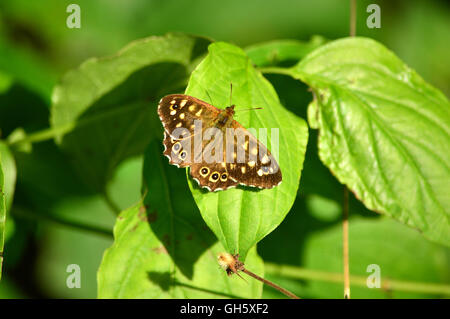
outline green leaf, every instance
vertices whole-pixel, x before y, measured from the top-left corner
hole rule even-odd
[[[97,191],[103,192],[106,182],[110,179],[115,167],[125,158],[142,153],[154,134],[160,130],[156,110],[157,102],[164,94],[178,90],[182,90],[193,62],[206,48],[207,40],[183,35],[168,35],[161,37],[152,37],[133,42],[113,56],[104,58],[88,60],[78,68],[66,74],[60,84],[56,86],[52,97],[51,124],[56,133],[61,130],[71,132],[58,139],[63,149],[68,153],[87,184]]]
[[[312,52],[293,68],[273,70],[302,80],[314,89],[316,100],[310,105],[309,120],[312,125],[320,129],[319,146],[319,157],[332,171],[341,183],[345,183],[369,209],[386,214],[421,231],[428,239],[450,246],[450,199],[448,192],[450,185],[450,103],[442,93],[425,82],[390,51],[375,41],[363,38],[352,38],[335,41]]]
[[[297,62],[313,50],[325,43],[325,39],[320,36],[314,36],[309,42],[305,42],[294,40],[278,40],[256,44],[248,47],[245,49],[246,53],[255,65],[259,67],[263,67],[271,65],[279,65],[293,61]]]
[[[250,60],[240,48],[226,43],[215,43],[209,46],[209,54],[191,75],[186,93],[209,102],[209,95],[217,107],[223,107],[228,105],[230,96],[230,83],[233,83],[233,104],[237,105],[235,119],[247,128],[267,128],[267,137],[268,147],[274,154],[274,147],[278,146],[279,154],[279,163],[283,176],[283,182],[275,188],[266,190],[258,190],[242,187],[216,192],[207,192],[200,189],[189,176],[188,180],[194,198],[206,223],[213,231],[228,252],[240,254],[244,260],[249,249],[279,225],[289,211],[296,196],[305,153],[308,134],[306,123],[285,109],[280,103],[275,91],[268,81],[257,71],[253,67]],[[272,128],[279,129],[279,140],[275,141],[276,145],[271,143]],[[250,107],[263,107],[263,109],[240,113],[239,110]]]
[[[0,141],[0,280],[1,278],[3,258],[3,253],[5,240],[6,226],[6,216],[7,212],[11,206],[15,187],[16,179],[16,167],[14,158],[11,152],[8,147],[4,142]]]
[[[0,152],[0,280],[1,278],[3,259],[3,253],[4,243],[5,233],[6,211],[6,205],[4,189],[4,174],[1,159],[2,154]]]
[[[105,298],[234,298],[261,298],[262,284],[254,280],[244,281],[236,276],[228,277],[224,271],[220,269],[217,263],[217,255],[225,250],[208,229],[201,218],[189,192],[184,183],[184,171],[168,165],[159,142],[152,142],[146,152],[144,162],[144,179],[145,199],[119,215],[114,230],[114,245],[106,251],[98,273],[98,298]],[[263,275],[263,262],[252,249],[246,261],[249,269]]]
[[[19,46],[6,42],[3,37],[0,37],[0,52],[2,52],[0,59],[0,69],[9,75],[13,81],[19,83],[45,100],[47,106],[50,99],[51,91],[56,81],[56,73],[54,69],[28,50]],[[0,78],[0,83],[2,82]]]
[[[4,183],[2,189],[5,195],[6,199],[6,210],[9,211],[13,200],[16,181],[17,174],[17,170],[15,161],[14,157],[12,153],[8,147],[4,142],[0,141],[0,162],[3,169]]]

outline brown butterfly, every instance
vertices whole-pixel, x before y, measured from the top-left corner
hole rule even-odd
[[[191,96],[180,94],[174,94],[163,97],[160,101],[158,107],[158,113],[164,127],[164,155],[169,158],[169,163],[181,167],[190,167],[190,174],[200,186],[211,191],[223,190],[240,185],[262,188],[272,188],[280,184],[282,180],[282,175],[278,164],[267,148],[252,135],[241,125],[233,119],[235,105],[228,106],[224,109],[219,109],[203,101]]]

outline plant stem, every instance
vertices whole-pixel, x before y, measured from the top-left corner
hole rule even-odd
[[[343,221],[342,225],[343,229],[343,256],[344,278],[344,299],[350,299],[350,282],[349,259],[349,250],[348,227],[348,190],[346,186],[344,186],[343,210]]]
[[[74,129],[76,123],[72,122],[58,127],[44,129],[40,131],[35,132],[25,136],[22,139],[10,142],[10,146],[18,145],[23,144],[40,142],[52,139],[58,136],[61,136],[69,132]]]
[[[258,280],[274,288],[282,293],[287,296],[293,299],[300,299],[299,297],[289,291],[284,288],[283,288],[268,280],[263,278],[244,268],[243,267],[242,272],[243,272],[257,280]]]
[[[268,74],[282,74],[292,76],[296,75],[294,74],[293,74],[290,68],[272,67],[262,67],[258,69],[261,73]]]
[[[19,144],[40,142],[55,138],[55,137],[62,136],[74,130],[80,128],[84,126],[91,125],[105,120],[105,119],[120,115],[143,107],[142,102],[136,102],[135,105],[128,106],[127,108],[116,109],[104,112],[98,115],[92,116],[88,118],[84,118],[75,120],[65,124],[41,130],[30,134],[25,136],[21,139],[16,140],[9,143],[11,146]]]
[[[280,276],[294,279],[322,281],[329,282],[341,283],[345,280],[343,274],[309,269],[287,265],[281,265],[269,263],[265,263],[265,272],[271,275]],[[381,283],[381,287],[394,291],[400,291],[421,293],[436,294],[450,296],[450,285],[442,284],[420,282],[404,281],[393,279],[384,279]],[[350,277],[352,285],[356,286],[367,287],[367,277],[352,275]]]
[[[356,0],[350,0],[350,36],[353,37],[356,35]]]
[[[348,202],[348,196],[349,196],[347,187],[344,184],[343,199],[343,219],[342,223],[343,237],[343,257],[344,279],[344,299],[350,299],[350,281],[349,258],[349,249],[348,226],[348,217],[349,213]],[[353,37],[356,35],[356,0],[350,0],[350,36]]]
[[[90,225],[82,222],[71,220],[61,216],[50,213],[37,213],[33,212],[28,209],[22,207],[14,206],[12,212],[15,216],[28,219],[42,221],[51,222],[62,225],[71,227],[80,230],[92,232],[97,234],[102,235],[109,237],[113,237],[112,231],[109,229],[94,225]]]

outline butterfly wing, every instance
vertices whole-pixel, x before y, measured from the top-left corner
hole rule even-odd
[[[184,138],[185,138],[194,134],[194,126],[196,120],[202,120],[202,126],[216,118],[220,112],[217,108],[205,102],[191,96],[180,94],[174,94],[163,97],[160,101],[158,107],[158,114],[166,132],[174,138],[180,138],[180,136],[174,136],[174,130],[178,128],[184,128],[186,131]]]
[[[231,121],[231,128],[235,129],[238,136],[227,139],[226,127],[223,127],[223,145],[224,149],[222,161],[212,163],[200,162],[208,150],[207,141],[203,141],[196,146],[194,141],[196,121],[202,121],[202,132],[213,124],[221,110],[205,102],[190,96],[181,94],[174,94],[163,97],[158,106],[158,113],[164,127],[164,155],[168,157],[170,163],[179,167],[190,167],[190,173],[200,186],[212,191],[223,190],[234,187],[238,184],[262,188],[271,188],[280,184],[282,180],[281,171],[277,162],[268,149],[235,120]],[[244,161],[235,161],[238,149],[246,155]],[[175,134],[177,128],[183,128],[182,135]],[[228,154],[231,144],[234,154]],[[239,134],[244,135],[243,139],[239,138]]]
[[[225,190],[234,187],[238,185],[237,181],[231,178],[225,163],[214,163],[210,164],[206,163],[194,163],[190,169],[190,173],[192,177],[200,186],[209,190],[210,191],[214,191]]]
[[[200,186],[212,191],[225,190],[236,186],[240,184],[243,185],[267,189],[272,188],[280,184],[282,180],[282,175],[277,161],[267,148],[260,142],[248,131],[236,121],[232,121],[231,125],[234,130],[232,136],[227,136],[225,129],[222,135],[224,139],[223,146],[223,161],[218,163],[196,163],[191,166],[190,173],[193,178]],[[203,154],[202,158],[207,158],[207,152],[208,148],[204,143],[201,150]],[[244,157],[240,159],[239,152],[239,148]],[[227,151],[232,153],[227,155]]]
[[[164,141],[163,139],[164,150],[163,154],[169,159],[169,163],[178,167],[186,167],[191,165],[191,161],[193,152],[192,138],[176,139],[172,137],[164,130]]]
[[[282,174],[279,165],[274,157],[267,148],[240,124],[236,121],[234,119],[231,125],[235,130],[237,137],[233,141],[234,144],[233,151],[237,151],[240,147],[246,154],[245,160],[241,163],[238,159],[233,163],[227,163],[228,171],[231,179],[236,180],[239,184],[253,187],[266,188],[272,188],[280,184],[282,180]],[[240,139],[238,135],[244,135]]]

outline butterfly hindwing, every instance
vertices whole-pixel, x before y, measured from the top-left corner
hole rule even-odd
[[[241,134],[246,136],[241,138],[235,138],[233,142],[235,144],[233,150],[236,151],[240,148],[245,152],[245,157],[243,161],[239,159],[239,156],[233,156],[236,160],[235,162],[227,163],[228,170],[231,178],[237,180],[239,184],[253,187],[264,188],[272,188],[280,184],[282,180],[282,175],[278,164],[275,158],[265,146],[236,121],[233,121],[232,126],[236,130],[237,135]]]
[[[227,165],[224,163],[194,163],[190,168],[190,173],[192,177],[200,186],[209,190],[210,191],[214,191],[225,190],[229,188],[235,187],[239,183],[237,181],[232,179],[227,169]]]
[[[187,167],[191,165],[193,161],[192,158],[192,154],[194,154],[194,146],[192,141],[192,137],[188,137],[183,139],[175,139],[172,137],[165,131],[163,145],[164,143],[164,150],[163,154],[169,159],[169,163],[178,167]]]

